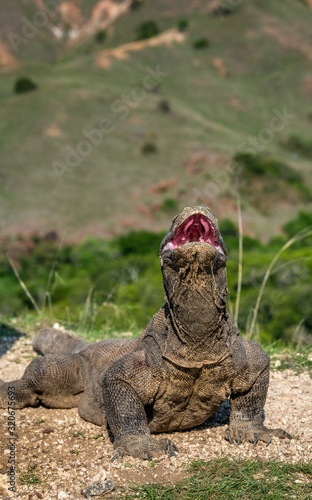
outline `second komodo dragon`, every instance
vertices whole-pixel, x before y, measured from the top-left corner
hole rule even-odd
[[[157,439],[150,434],[193,428],[202,423],[215,412],[226,399],[230,398],[231,410],[229,426],[225,437],[231,442],[251,441],[255,444],[260,440],[269,443],[272,435],[282,438],[291,438],[283,429],[269,429],[264,426],[264,408],[269,382],[269,356],[255,343],[242,339],[226,308],[228,292],[226,272],[227,251],[218,228],[218,222],[206,206],[186,208],[174,218],[170,230],[161,243],[160,257],[165,295],[165,304],[153,317],[138,340],[109,340],[90,344],[60,330],[46,329],[34,339],[34,349],[41,355],[31,362],[21,379],[0,385],[0,407],[7,407],[9,387],[14,388],[16,408],[43,405],[50,408],[67,408],[78,407],[80,417],[97,425],[108,425],[114,437],[115,457],[127,454],[149,460],[156,454],[163,453],[174,455],[178,448],[168,439]]]

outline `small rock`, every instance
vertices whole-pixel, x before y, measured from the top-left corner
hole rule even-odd
[[[95,476],[93,477],[92,482],[100,481],[101,482],[105,482],[107,478],[107,474],[105,470],[103,469],[104,470],[99,470]]]
[[[58,491],[57,496],[57,500],[67,500],[68,498],[68,496],[66,492],[61,490],[62,491]]]
[[[81,491],[81,494],[87,498],[90,498],[94,496],[101,496],[105,494],[106,493],[113,491],[115,488],[114,483],[110,480],[107,480],[103,481],[96,481],[91,483],[88,487]]]
[[[277,368],[281,367],[281,361],[279,360],[277,360],[274,365],[275,368]]]

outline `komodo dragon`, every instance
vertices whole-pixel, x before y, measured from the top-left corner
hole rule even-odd
[[[228,293],[226,271],[227,250],[219,231],[217,221],[206,206],[186,208],[174,218],[170,230],[161,243],[160,256],[166,303],[153,317],[139,338],[135,340],[109,340],[90,344],[59,330],[43,330],[34,340],[34,349],[43,356],[34,359],[26,369],[22,379],[0,385],[0,407],[7,407],[8,389],[14,387],[17,408],[42,405],[51,408],[67,408],[78,407],[80,417],[97,425],[108,425],[114,437],[115,458],[126,454],[149,460],[156,454],[163,453],[174,455],[178,448],[168,439],[155,439],[151,434],[192,428],[204,422],[229,397],[231,405],[230,423],[225,436],[230,442],[250,441],[256,445],[258,440],[269,443],[273,434],[283,439],[292,437],[283,429],[269,429],[264,426],[264,407],[269,381],[269,356],[254,342],[242,340],[225,306]]]

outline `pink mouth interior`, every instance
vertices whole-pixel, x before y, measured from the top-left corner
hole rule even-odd
[[[195,214],[186,219],[186,220],[176,231],[174,235],[165,246],[162,250],[173,250],[185,244],[193,242],[198,242],[207,243],[216,248],[220,253],[225,254],[220,244],[218,236],[216,235],[216,231],[213,225],[208,218],[201,214]]]

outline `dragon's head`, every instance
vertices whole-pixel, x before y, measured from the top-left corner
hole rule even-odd
[[[186,207],[173,221],[168,233],[161,243],[160,254],[165,294],[165,298],[173,314],[175,325],[179,327],[180,336],[191,338],[196,342],[219,329],[220,311],[226,312],[226,302],[228,293],[226,271],[227,251],[219,230],[218,222],[207,207],[203,206]]]
[[[160,252],[161,258],[173,260],[180,260],[182,256],[184,261],[192,259],[201,255],[201,260],[211,261],[220,260],[224,263],[226,261],[227,251],[218,227],[218,222],[207,207],[203,206],[192,206],[186,208],[178,215],[173,220],[169,231],[161,243]]]

